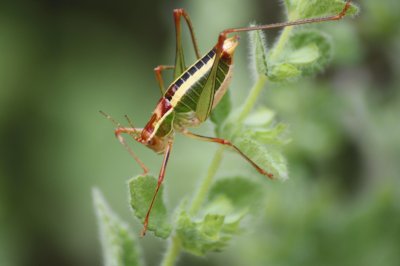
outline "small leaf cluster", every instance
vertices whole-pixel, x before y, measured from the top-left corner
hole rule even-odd
[[[253,206],[258,202],[262,195],[260,187],[253,182],[243,177],[237,177],[233,178],[224,178],[214,183],[209,193],[203,209],[200,214],[195,215],[188,210],[186,202],[183,202],[172,217],[169,217],[166,212],[166,205],[163,195],[163,190],[161,189],[154,205],[149,222],[148,230],[154,232],[155,236],[165,239],[170,236],[173,225],[177,235],[183,247],[186,251],[196,255],[204,255],[210,251],[218,251],[227,245],[233,234],[238,233],[240,229],[239,222],[249,210]],[[131,197],[130,202],[136,217],[143,221],[157,181],[153,176],[138,176],[129,182]],[[149,185],[153,185],[152,189],[148,189]]]
[[[284,28],[272,48],[267,50],[266,39],[262,31],[250,32],[250,50],[257,81],[248,98],[242,107],[233,109],[229,92],[222,98],[219,104],[212,112],[210,119],[214,124],[216,136],[230,141],[249,158],[262,168],[272,174],[275,179],[285,180],[289,177],[287,164],[282,151],[283,146],[290,142],[287,124],[277,121],[275,112],[264,106],[254,107],[266,81],[279,82],[289,81],[303,76],[315,74],[328,64],[332,54],[332,44],[328,36],[320,31],[303,27]],[[252,179],[247,176],[236,175],[220,178],[200,193],[201,203],[199,209],[191,207],[187,199],[183,200],[174,211],[168,210],[164,198],[164,188],[162,184],[149,218],[148,231],[153,232],[155,236],[164,239],[172,238],[169,244],[179,243],[177,247],[200,257],[210,252],[223,250],[234,236],[242,232],[241,221],[256,208],[265,195],[263,184],[267,182],[265,177]],[[94,196],[101,231],[104,250],[106,265],[139,265],[132,263],[125,263],[126,247],[136,250],[133,239],[120,233],[127,230],[108,210],[97,191]],[[284,0],[288,19],[298,19],[338,13],[345,6],[342,0]],[[130,204],[135,216],[143,223],[158,180],[151,175],[133,177],[129,182]],[[351,12],[355,13],[355,7],[351,6]],[[255,170],[254,175],[260,177]],[[109,264],[108,261],[117,261]]]

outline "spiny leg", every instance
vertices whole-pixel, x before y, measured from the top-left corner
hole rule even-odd
[[[142,231],[141,232],[141,237],[145,236],[147,229],[149,220],[149,216],[156,198],[157,194],[162,183],[165,175],[166,168],[168,161],[173,142],[174,141],[169,141],[166,149],[164,153],[164,156],[162,166],[160,170],[156,189],[154,193],[153,197],[148,210],[146,214],[144,222]]]
[[[223,43],[225,40],[227,35],[231,33],[245,32],[249,31],[258,30],[265,30],[285,27],[305,24],[322,22],[329,21],[333,21],[342,19],[345,16],[351,5],[352,0],[347,0],[344,5],[342,11],[335,15],[330,16],[302,19],[298,20],[272,24],[256,26],[249,27],[235,28],[226,29],[220,33],[217,47],[222,47]]]
[[[98,111],[113,123],[116,127],[115,131],[115,135],[121,144],[127,149],[130,154],[140,166],[143,170],[143,175],[146,175],[149,171],[147,167],[145,165],[132,150],[127,144],[121,134],[125,133],[130,134],[138,135],[142,130],[141,128],[137,128],[131,127],[133,128],[128,128],[122,127],[120,123],[118,122],[108,114],[102,111]],[[130,119],[129,119],[127,115],[125,115],[130,125],[131,124],[132,126],[132,123]]]
[[[231,147],[237,152],[246,160],[260,173],[268,177],[268,178],[273,179],[273,174],[269,173],[256,164],[255,162],[245,155],[242,151],[229,141],[224,139],[212,137],[210,137],[198,135],[186,130],[185,130],[181,132],[187,136],[196,139],[204,141],[212,142],[224,145]]]
[[[162,75],[162,71],[167,70],[174,69],[175,67],[171,65],[160,65],[156,67],[155,66],[154,70],[156,77],[158,83],[160,88],[161,94],[163,95],[165,91],[164,83]]]
[[[323,17],[310,18],[293,21],[279,23],[264,25],[249,27],[237,28],[227,29],[222,32],[226,34],[232,33],[256,30],[264,30],[268,29],[279,28],[289,26],[299,25],[313,23],[328,21],[340,20],[344,17],[351,5],[351,0],[347,0],[342,10],[342,11],[335,15]]]
[[[193,44],[197,59],[201,57],[196,39],[191,21],[189,16],[187,12],[183,9],[175,9],[173,12],[174,16],[174,20],[176,32],[176,55],[175,64],[174,79],[175,79],[183,73],[186,69],[182,44],[181,31],[181,25],[180,20],[182,16],[185,20],[188,26],[190,32],[191,38]]]
[[[123,134],[125,133],[131,135],[137,135],[139,131],[140,132],[143,130],[138,128],[137,128],[133,128],[117,127],[114,132],[116,137],[123,146],[127,149],[130,154],[134,159],[140,166],[143,170],[143,174],[141,175],[146,175],[149,171],[147,167],[146,166],[133,151],[126,142],[122,135]]]

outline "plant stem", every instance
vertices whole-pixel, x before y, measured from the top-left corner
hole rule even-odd
[[[192,216],[196,215],[200,209],[202,205],[206,199],[208,192],[211,186],[216,173],[221,163],[223,154],[225,147],[221,145],[218,149],[214,155],[213,159],[209,168],[206,176],[201,182],[200,186],[193,199],[190,207],[189,212]],[[257,81],[251,90],[249,95],[246,100],[243,106],[237,122],[239,123],[243,121],[248,115],[253,108],[267,80],[266,76],[260,75]],[[163,260],[161,264],[163,266],[173,266],[180,252],[181,248],[181,244],[179,238],[175,235],[174,235],[171,242],[169,242],[166,253]]]
[[[285,27],[280,35],[278,40],[275,44],[272,50],[269,58],[269,62],[273,63],[277,61],[284,48],[284,47],[287,43],[292,31],[292,27]]]
[[[221,162],[224,149],[224,146],[221,145],[216,152],[209,168],[206,176],[202,181],[200,186],[194,198],[193,198],[191,206],[189,212],[192,216],[197,214],[206,198],[209,189],[212,183],[214,177],[219,167]]]
[[[179,238],[175,235],[172,238],[171,242],[169,243],[167,251],[161,264],[161,266],[172,266],[175,264],[175,260],[176,261],[181,249],[181,246]]]
[[[195,197],[194,197],[189,211],[191,215],[195,215],[198,212],[206,197],[216,172],[221,162],[224,149],[224,147],[222,146],[218,148],[215,154],[206,176],[202,181],[198,191],[197,192]],[[168,245],[166,253],[162,262],[160,266],[173,266],[179,254],[181,249],[181,245],[178,236],[174,235],[171,242]]]
[[[247,117],[253,108],[267,80],[267,77],[263,75],[259,75],[257,81],[251,90],[244,104],[243,105],[242,110],[238,117],[237,122],[239,124]]]

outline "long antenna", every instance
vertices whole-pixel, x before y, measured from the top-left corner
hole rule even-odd
[[[118,122],[112,117],[108,114],[100,110],[99,113],[106,117],[109,120],[117,127],[120,128],[118,127],[122,127],[120,123]]]
[[[124,116],[127,120],[129,125],[130,125],[133,130],[134,128],[134,133],[137,134],[138,134],[138,133],[135,126],[134,125],[132,121],[128,116],[126,113]]]

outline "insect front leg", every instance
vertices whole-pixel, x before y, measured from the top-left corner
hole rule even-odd
[[[137,135],[139,131],[140,133],[142,130],[143,129],[135,128],[129,128],[123,127],[119,127],[115,129],[115,135],[119,142],[127,149],[130,154],[134,159],[140,166],[143,170],[143,174],[141,175],[146,175],[149,171],[147,167],[146,166],[133,151],[128,145],[122,135],[123,134],[125,133],[131,135]]]
[[[170,65],[160,65],[156,67],[155,66],[154,70],[156,77],[158,83],[161,91],[162,96],[163,95],[165,91],[164,83],[162,75],[162,71],[166,70],[170,70],[175,68],[174,66]]]
[[[141,237],[145,236],[147,230],[149,219],[150,214],[157,195],[160,187],[164,179],[166,168],[168,161],[171,149],[172,149],[173,141],[174,140],[170,140],[167,145],[164,155],[162,166],[160,170],[156,189],[155,191],[144,221],[143,228],[141,232]]]
[[[270,173],[266,171],[259,166],[252,160],[247,156],[238,148],[232,143],[229,141],[224,139],[212,137],[210,137],[198,135],[186,130],[185,129],[182,133],[187,136],[196,139],[204,141],[217,143],[220,144],[231,147],[232,148],[247,161],[260,173],[263,175],[267,176],[268,178],[273,179],[273,174]]]
[[[198,60],[201,57],[196,39],[191,21],[189,16],[187,12],[183,9],[175,9],[173,12],[174,16],[174,20],[176,33],[176,53],[175,64],[174,79],[175,79],[179,76],[187,69],[184,58],[184,53],[182,45],[181,30],[181,24],[180,22],[182,15],[185,20],[189,29],[196,56]]]

